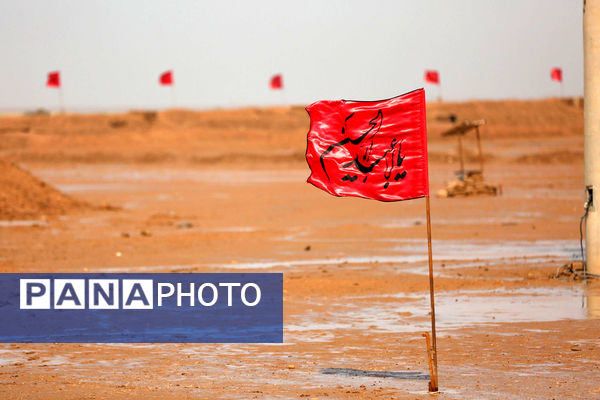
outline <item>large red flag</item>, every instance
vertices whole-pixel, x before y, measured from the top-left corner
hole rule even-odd
[[[173,85],[173,73],[172,69],[161,74],[159,79],[159,83],[162,85],[169,85],[167,86]]]
[[[46,86],[50,88],[60,88],[60,72],[58,71],[48,72]]]
[[[422,88],[390,99],[379,101],[319,101],[307,107],[311,122],[307,145],[306,158],[311,171],[308,182],[329,193],[338,196],[354,196],[386,201],[397,201],[429,196],[426,122],[425,105],[425,93]]]
[[[562,82],[562,69],[557,67],[551,69],[551,78],[553,81]]]
[[[278,74],[271,77],[270,82],[270,89],[276,90],[283,89],[283,82],[282,75],[280,74]]]
[[[439,84],[440,82],[439,72],[434,70],[426,70],[425,73],[424,79],[426,83],[435,84]]]

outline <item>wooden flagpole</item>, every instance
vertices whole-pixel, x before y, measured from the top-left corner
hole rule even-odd
[[[282,88],[280,91],[281,93],[280,98],[281,96],[281,105],[283,106],[287,106],[287,99],[286,94],[284,90],[286,89]]]
[[[427,229],[428,251],[429,275],[430,301],[432,334],[432,345],[430,350],[428,342],[428,351],[431,376],[430,375],[429,390],[431,392],[438,392],[437,359],[436,328],[434,297],[433,263],[432,258],[431,220],[430,211],[430,198],[427,194],[426,199]]]
[[[478,148],[478,155],[480,166],[480,170],[483,175],[484,166],[483,168],[483,156],[481,142],[479,128],[478,124],[475,128],[476,130],[476,136]]]
[[[561,78],[560,87],[560,97],[563,98],[564,96],[564,91],[563,82]]]
[[[464,162],[463,149],[462,138],[462,134],[458,133],[458,148],[460,164],[461,178],[461,180],[465,181],[465,171]]]

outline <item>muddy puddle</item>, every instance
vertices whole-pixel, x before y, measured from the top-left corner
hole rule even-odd
[[[478,218],[457,218],[453,219],[447,218],[436,218],[432,222],[433,226],[446,225],[506,225],[526,223],[544,219],[546,214],[539,212],[531,212],[514,211],[492,216],[486,216]],[[386,229],[401,229],[426,224],[425,218],[396,218],[379,224],[380,227]],[[570,222],[577,221],[577,216],[562,215],[554,217],[555,221],[564,222]]]
[[[380,250],[383,254],[372,256],[347,256],[323,258],[283,260],[279,259],[229,261],[224,263],[205,263],[133,266],[101,268],[96,272],[120,272],[183,271],[204,268],[239,270],[263,270],[268,269],[289,271],[311,267],[339,265],[349,269],[364,269],[371,268],[373,264],[391,264],[395,269],[421,275],[427,275],[427,246],[424,240],[414,239],[381,239],[391,244],[388,250]],[[579,242],[575,240],[515,241],[469,241],[435,240],[433,244],[434,252],[434,276],[447,276],[446,270],[483,265],[489,266],[512,261],[532,264],[551,261],[559,263],[579,258]],[[258,229],[253,227],[220,228],[210,230],[216,232],[226,232],[249,233]]]
[[[521,241],[474,240],[464,241],[439,240],[433,240],[434,260],[481,260],[548,257],[563,258],[575,257],[579,252],[579,242],[575,240],[557,240]],[[399,243],[391,251],[415,255],[427,253],[427,243],[422,240],[403,240],[385,239],[383,240]]]
[[[153,168],[143,169],[137,168],[133,169],[120,166],[80,166],[76,169],[45,169],[37,170],[36,174],[45,180],[59,182],[71,182],[70,187],[79,191],[85,191],[86,185],[91,190],[99,189],[101,184],[144,183],[178,182],[228,184],[292,183],[303,182],[307,177],[307,172],[303,170],[222,170]],[[110,186],[105,186],[107,190],[115,189]]]
[[[525,262],[537,262],[554,259],[569,260],[577,257],[579,253],[579,242],[575,240],[516,241],[471,241],[433,240],[434,262],[439,263],[445,261],[469,261],[484,260],[488,261],[520,259]],[[274,260],[213,264],[213,267],[232,269],[266,269],[279,267],[284,268],[323,265],[334,265],[347,264],[354,265],[378,263],[413,264],[427,261],[427,245],[424,240],[414,239],[383,239],[381,240],[395,244],[387,250],[388,254],[373,256],[355,256],[294,260]],[[420,270],[415,270],[410,272],[424,273]],[[456,265],[460,267],[465,265]]]
[[[468,326],[495,325],[506,323],[559,321],[571,319],[600,318],[600,310],[597,305],[600,301],[600,291],[587,291],[582,287],[560,288],[502,289],[481,291],[471,290],[444,292],[437,295],[435,300],[438,332],[445,333]],[[400,293],[392,297],[399,298],[398,302],[379,301],[385,297],[358,297],[342,299],[337,305],[331,305],[318,321],[308,315],[298,316],[285,326],[286,332],[295,338],[305,337],[310,331],[362,330],[373,332],[417,332],[430,330],[429,299],[426,293],[416,294]],[[319,339],[327,342],[326,336]],[[313,340],[320,341],[317,336]]]
[[[136,184],[138,185],[121,183],[122,184],[112,183],[100,182],[98,183],[90,183],[68,184],[56,184],[55,187],[59,190],[65,193],[94,192],[119,192],[152,190],[145,185]]]
[[[426,374],[418,372],[392,371],[374,371],[345,368],[325,368],[320,371],[321,374],[330,375],[337,375],[353,377],[365,377],[386,378],[401,379],[424,380],[430,380],[429,374]]]
[[[0,228],[7,227],[35,227],[46,226],[48,225],[47,221],[41,220],[0,220]]]

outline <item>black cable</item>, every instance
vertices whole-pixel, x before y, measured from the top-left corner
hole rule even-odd
[[[579,230],[580,236],[580,248],[583,270],[578,270],[573,267],[573,263],[564,265],[558,268],[554,278],[556,279],[562,274],[566,272],[571,274],[577,277],[582,277],[585,281],[588,278],[600,278],[600,275],[596,274],[592,274],[587,272],[587,262],[586,262],[583,244],[583,228],[584,220],[587,226],[587,219],[590,209],[592,205],[593,194],[588,188],[587,190],[588,198],[584,206],[585,207],[585,211],[584,215],[580,218]]]
[[[579,226],[580,238],[580,244],[581,256],[583,268],[583,272],[581,273],[575,269],[571,268],[571,272],[577,276],[581,276],[585,279],[590,278],[600,278],[600,275],[596,274],[592,274],[587,272],[587,263],[585,257],[583,246],[583,224],[585,220],[585,222],[587,227],[587,219],[590,209],[592,205],[593,198],[593,194],[588,190],[588,198],[585,204],[585,214],[581,217]]]
[[[588,215],[591,202],[590,200],[587,200],[585,204],[585,211],[584,215],[580,218],[579,230],[580,236],[580,245],[581,257],[583,268],[584,275],[587,272],[586,263],[583,245],[583,225],[584,219],[586,222],[586,226],[587,224],[587,217]]]

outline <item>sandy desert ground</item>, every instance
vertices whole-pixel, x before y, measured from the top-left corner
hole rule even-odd
[[[284,272],[284,344],[0,344],[0,399],[297,399],[600,399],[600,283],[553,277],[560,266],[579,258],[579,219],[583,213],[583,113],[580,99],[552,99],[535,101],[437,103],[428,105],[430,175],[432,194],[443,188],[458,168],[456,141],[440,137],[451,125],[446,116],[454,112],[459,120],[484,118],[488,123],[482,130],[486,180],[502,187],[501,197],[431,198],[438,337],[440,394],[427,393],[428,371],[423,332],[429,330],[425,206],[424,199],[393,203],[330,196],[305,182],[309,172],[304,157],[309,118],[302,107],[202,111],[173,110],[160,112],[134,111],[125,114],[0,116],[0,200],[0,265],[2,272]],[[473,137],[465,141],[469,168],[477,167]],[[370,371],[354,377],[350,370]]]

